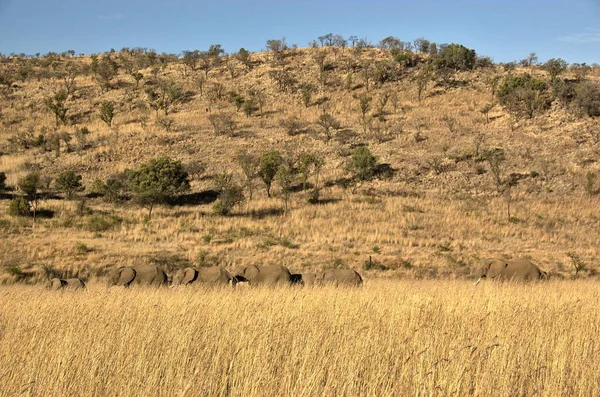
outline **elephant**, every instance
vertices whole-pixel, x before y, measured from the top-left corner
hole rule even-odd
[[[498,280],[531,281],[545,278],[547,274],[531,262],[529,260],[521,259],[512,260],[496,259],[486,259],[481,261],[476,272],[478,279],[475,285],[476,285],[484,278]]]
[[[164,271],[155,265],[137,265],[133,266],[124,266],[113,270],[109,277],[108,286],[121,286],[128,287],[133,284],[144,285],[163,285],[167,283],[168,278]]]
[[[345,286],[360,286],[363,282],[363,280],[359,273],[354,270],[350,269],[329,269],[323,271],[316,275],[316,283],[324,285]]]
[[[190,267],[178,270],[173,276],[172,283],[174,285],[186,285],[203,283],[201,284],[224,285],[234,282],[233,278],[227,270],[217,266],[207,267],[194,268]]]
[[[234,279],[238,282],[247,282],[252,285],[289,285],[291,282],[291,274],[286,267],[279,265],[250,265],[239,268],[235,274]]]
[[[81,279],[77,278],[59,279],[61,278],[52,278],[48,283],[46,288],[54,290],[65,289],[82,289],[86,287],[85,283]]]
[[[303,273],[299,274],[291,274],[291,278],[290,280],[292,284],[307,285],[315,285],[316,283],[316,274],[314,273]]]

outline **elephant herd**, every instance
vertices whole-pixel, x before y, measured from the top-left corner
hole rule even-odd
[[[302,285],[313,286],[322,285],[345,286],[360,286],[363,282],[361,275],[353,269],[329,269],[316,273],[304,273],[292,274],[287,267],[279,265],[250,265],[239,268],[232,274],[225,269],[217,266],[196,268],[190,267],[177,270],[173,275],[171,281],[164,271],[155,265],[147,265],[125,266],[114,269],[108,276],[108,285],[128,287],[134,285],[165,285],[170,283],[174,286],[181,285],[239,285],[243,284],[252,285]],[[480,262],[475,274],[478,278],[476,285],[483,279],[522,281],[531,281],[546,278],[547,274],[530,261],[521,259],[514,260],[492,259],[487,259]],[[85,288],[85,283],[77,278],[62,279],[54,278],[48,283],[48,288],[55,289],[78,289]]]
[[[349,269],[331,269],[316,273],[292,274],[287,267],[279,265],[250,265],[241,267],[233,274],[218,266],[194,268],[190,267],[178,270],[173,274],[171,282],[172,286],[181,285],[201,284],[212,285],[234,285],[244,283],[251,285],[288,285],[292,284],[309,285],[336,285],[359,286],[363,281],[361,276],[356,271]],[[140,265],[138,266],[126,266],[115,269],[109,276],[108,286],[153,285],[160,285],[169,283],[168,277],[164,271],[154,265]]]
[[[225,269],[217,266],[196,268],[190,267],[177,270],[173,275],[171,281],[164,271],[155,265],[145,264],[147,265],[125,266],[114,269],[108,276],[108,286],[118,286],[127,287],[135,285],[153,285],[157,286],[170,284],[174,286],[181,285],[244,285],[316,285],[353,286],[360,286],[363,282],[361,275],[352,269],[330,269],[315,273],[292,274],[286,267],[278,265],[252,265],[241,267],[233,275]],[[48,284],[49,289],[74,289],[85,288],[84,282],[78,278],[70,279],[53,278]]]

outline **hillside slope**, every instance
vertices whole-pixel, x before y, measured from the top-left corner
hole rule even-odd
[[[546,71],[533,67],[512,69],[494,65],[466,70],[430,70],[428,55],[415,55],[414,66],[400,63],[385,49],[313,48],[251,54],[250,68],[233,56],[221,56],[204,70],[166,55],[152,61],[149,55],[124,52],[96,57],[2,58],[1,70],[4,84],[1,99],[0,172],[6,172],[6,184],[13,187],[32,170],[53,178],[69,169],[81,174],[86,189],[77,200],[65,200],[50,183],[51,197],[40,204],[47,214],[35,220],[7,215],[10,198],[20,193],[10,190],[0,202],[0,263],[4,268],[3,281],[26,279],[27,271],[44,264],[65,273],[87,276],[101,275],[109,266],[151,261],[169,269],[189,264],[220,264],[229,268],[248,263],[283,263],[295,271],[344,266],[354,267],[372,277],[467,277],[478,258],[494,256],[527,257],[557,276],[571,276],[575,262],[586,264],[584,275],[596,275],[600,242],[597,182],[600,153],[600,127],[597,119],[575,113],[555,98],[548,109],[518,119],[497,102],[494,89],[508,77],[527,73],[550,84]],[[310,205],[297,177],[286,213],[280,187],[275,184],[270,199],[259,179],[252,199],[234,208],[229,217],[212,214],[216,175],[229,171],[240,184],[244,176],[236,159],[241,153],[259,154],[273,149],[294,160],[306,152],[323,157],[319,203]],[[130,200],[113,205],[90,193],[92,184],[164,155],[191,167],[202,163],[205,170],[194,176],[186,204],[158,207],[151,219]],[[353,149],[366,145],[388,172],[366,181],[355,181],[347,167]],[[63,123],[50,109],[51,99],[65,87],[70,90],[62,106],[67,109]],[[110,126],[99,118],[103,102],[115,104],[115,114]],[[157,96],[164,87],[167,103],[170,89],[177,91],[166,115]],[[112,66],[117,70],[107,81],[102,79],[102,68]],[[600,71],[595,67],[586,78],[598,84]],[[576,77],[568,70],[561,78],[572,82]],[[323,121],[338,121],[326,132]],[[494,170],[493,153],[502,154]],[[486,118],[484,106],[493,105]],[[133,73],[142,73],[138,84]]]

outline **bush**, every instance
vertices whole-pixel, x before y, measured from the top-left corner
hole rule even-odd
[[[105,182],[101,180],[95,180],[90,189],[92,193],[102,195],[106,202],[113,203],[121,200],[123,193],[125,189],[125,186],[120,175],[119,175],[108,178]]]
[[[213,213],[221,215],[228,215],[233,208],[244,201],[243,187],[233,182],[231,182],[221,190],[218,201],[213,205]]]
[[[556,78],[566,70],[568,66],[567,62],[560,58],[552,58],[542,65],[542,68],[547,71],[552,79]]]
[[[377,167],[378,158],[372,154],[370,150],[367,147],[363,146],[355,149],[351,154],[350,170],[354,177],[359,180],[367,180],[371,179],[375,172]]]
[[[434,60],[434,64],[439,68],[443,68],[445,67],[457,70],[468,70],[473,69],[476,63],[477,59],[475,50],[469,49],[462,45],[454,43],[446,46],[440,46],[440,49]]]
[[[277,151],[273,150],[274,151],[269,151],[262,154],[259,160],[259,169],[258,174],[265,184],[266,189],[268,197],[271,197],[270,191],[272,183],[283,161],[281,154]]]
[[[209,121],[216,135],[234,135],[237,127],[236,123],[233,119],[232,115],[225,113],[218,113],[216,114],[212,114],[208,116]]]
[[[30,207],[29,203],[25,198],[21,197],[17,197],[11,200],[10,200],[7,211],[9,215],[16,216],[30,216]]]
[[[285,131],[289,136],[293,136],[298,135],[306,131],[307,123],[298,119],[298,118],[293,116],[288,118],[280,120],[279,124]]]
[[[600,85],[591,81],[585,81],[578,84],[575,88],[575,97],[573,101],[574,106],[582,113],[591,117],[595,117],[600,116]]]
[[[0,172],[0,191],[2,191],[6,189],[5,180],[6,182],[6,174],[4,172]]]
[[[81,190],[82,186],[81,179],[82,181],[82,175],[76,174],[73,170],[69,170],[58,175],[55,184],[56,189],[66,194],[65,195],[67,200],[71,200],[75,191]]]
[[[96,214],[89,217],[87,223],[86,227],[88,231],[95,232],[104,232],[109,230],[121,223],[121,219],[115,216],[105,216]]]
[[[501,105],[518,118],[525,116],[531,118],[537,113],[547,109],[551,103],[551,99],[546,92],[548,87],[545,82],[534,78],[529,74],[517,76],[508,76],[499,86],[497,92],[498,99]]]
[[[161,157],[149,161],[141,165],[138,170],[126,170],[127,180],[128,184],[134,195],[135,201],[141,206],[149,210],[148,218],[150,218],[155,205],[166,203],[173,200],[177,196],[190,188],[189,177],[180,161],[172,160],[167,157]]]

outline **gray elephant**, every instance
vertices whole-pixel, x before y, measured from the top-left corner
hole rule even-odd
[[[252,285],[289,285],[291,282],[291,274],[286,267],[279,265],[250,265],[239,268],[236,272],[234,278],[238,282],[247,282]]]
[[[81,279],[77,278],[59,279],[61,278],[52,278],[48,283],[46,288],[54,290],[65,289],[82,289],[86,287],[85,283]]]
[[[303,285],[315,285],[316,283],[316,274],[314,273],[299,273],[297,274],[291,274],[291,282],[292,284]]]
[[[476,273],[478,279],[475,284],[478,284],[482,278],[497,280],[531,281],[537,280],[546,277],[546,273],[539,268],[534,264],[528,260],[520,259],[513,260],[495,259],[485,259],[479,263]]]
[[[173,275],[172,284],[177,285],[203,284],[218,285],[226,285],[233,282],[233,278],[227,270],[217,266],[211,267],[190,268],[180,269]]]
[[[316,282],[323,285],[346,286],[360,286],[363,282],[363,280],[359,273],[354,270],[350,269],[329,269],[321,272],[316,276]]]
[[[163,285],[167,283],[168,278],[164,271],[155,265],[137,265],[135,266],[125,266],[117,268],[110,273],[108,284],[110,286],[121,286],[128,287],[133,284],[142,285]]]

